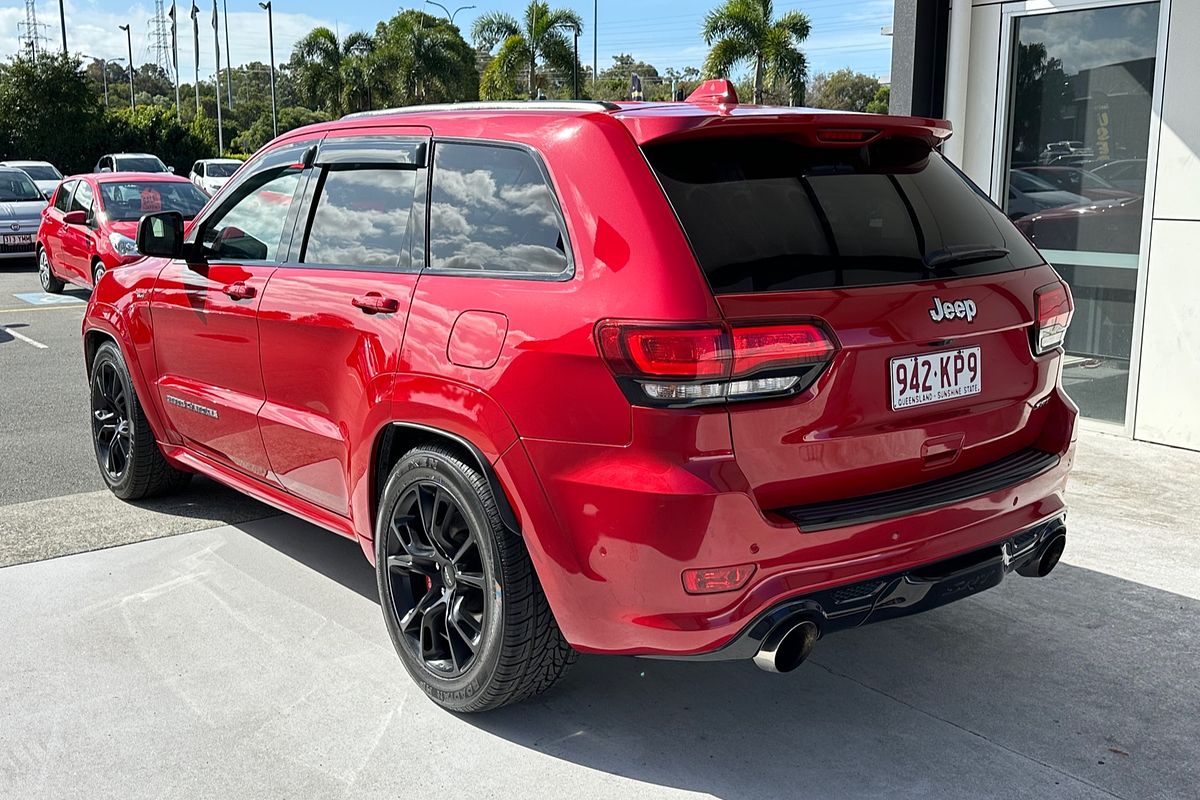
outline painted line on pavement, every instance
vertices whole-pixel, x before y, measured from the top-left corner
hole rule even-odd
[[[49,349],[48,345],[46,345],[24,335],[6,326],[0,326],[0,330],[2,330],[6,333],[39,349]]]
[[[70,310],[82,311],[86,308],[86,304],[79,304],[62,305],[15,308],[0,309],[0,314],[5,313],[25,313]]]

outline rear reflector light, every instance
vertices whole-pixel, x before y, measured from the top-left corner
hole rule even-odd
[[[757,324],[731,327],[724,324],[674,325],[607,320],[599,323],[595,332],[599,351],[614,372],[634,402],[668,405],[714,402],[786,394],[809,385],[823,365],[831,360],[837,346],[823,327],[812,323]]]
[[[682,579],[685,590],[691,594],[703,594],[733,591],[742,588],[754,573],[757,568],[752,563],[733,566],[685,570],[682,574]]]
[[[1035,354],[1040,355],[1062,345],[1073,314],[1073,305],[1069,291],[1064,283],[1054,283],[1042,287],[1035,292],[1035,303],[1036,315],[1033,336],[1033,343]]]

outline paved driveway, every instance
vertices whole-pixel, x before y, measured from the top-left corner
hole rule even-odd
[[[688,664],[627,658],[584,657],[562,687],[542,699],[485,716],[459,717],[440,710],[413,688],[390,649],[374,596],[373,575],[356,544],[282,516],[0,569],[0,798],[388,797],[617,798],[712,796],[723,798],[1197,798],[1200,784],[1200,574],[1200,534],[1192,525],[1200,505],[1200,456],[1087,434],[1072,494],[1071,539],[1063,565],[1045,581],[1013,578],[997,589],[922,616],[834,636],[820,643],[812,661],[790,676],[769,676],[746,663]]]

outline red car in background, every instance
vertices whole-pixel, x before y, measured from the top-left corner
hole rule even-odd
[[[61,182],[43,213],[37,236],[36,252],[41,286],[48,293],[60,293],[67,282],[92,289],[106,270],[140,259],[134,240],[138,223],[144,214],[178,210],[187,219],[193,218],[209,199],[188,180],[171,174],[122,172],[68,177]]]

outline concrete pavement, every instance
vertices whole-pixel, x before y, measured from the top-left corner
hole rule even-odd
[[[391,650],[374,597],[374,577],[358,545],[282,516],[0,569],[0,797],[55,798],[84,793],[96,798],[425,797],[450,792],[468,797],[973,798],[1195,798],[1200,784],[1200,666],[1200,538],[1193,523],[1200,508],[1200,455],[1085,433],[1072,491],[1071,538],[1062,567],[1043,581],[1013,577],[997,589],[918,617],[833,636],[821,642],[812,661],[790,676],[768,676],[747,663],[697,664],[585,656],[563,686],[539,700],[484,716],[458,717],[436,708],[410,683]]]

